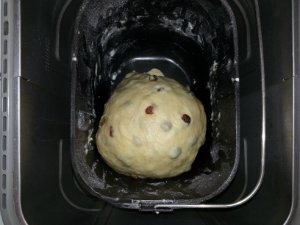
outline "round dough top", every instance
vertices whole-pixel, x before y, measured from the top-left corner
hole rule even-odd
[[[99,152],[110,167],[112,167],[117,172],[137,178],[160,178],[173,177],[189,170],[197,154],[200,147],[205,142],[206,126],[206,117],[204,109],[201,103],[190,91],[174,80],[163,76],[162,72],[155,68],[147,73],[129,73],[118,86],[105,106],[104,113],[100,121],[99,129],[96,135],[96,141]]]

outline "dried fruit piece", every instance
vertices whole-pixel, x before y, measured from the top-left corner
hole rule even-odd
[[[190,124],[191,121],[191,117],[189,115],[185,114],[183,114],[181,118],[182,118],[182,119],[185,123]]]
[[[171,130],[173,125],[172,124],[172,123],[168,121],[164,121],[166,122],[161,123],[160,128],[161,126],[161,129],[167,132]]]
[[[130,167],[131,164],[129,160],[123,157],[117,156],[117,158],[122,164],[123,165],[127,167]]]
[[[109,129],[109,133],[110,137],[113,137],[114,135],[114,131],[112,126],[110,126]]]
[[[149,75],[149,81],[157,81],[158,79],[156,75]]]
[[[145,109],[145,113],[148,114],[154,114],[153,110],[153,106],[151,105],[149,106]]]
[[[182,149],[180,147],[176,147],[170,151],[169,154],[169,155],[171,159],[175,159],[179,157],[182,152]]]
[[[128,106],[132,104],[133,103],[129,100],[125,101],[122,105],[124,106]]]
[[[189,139],[188,142],[189,146],[193,147],[193,146],[197,144],[198,138],[197,137],[193,137]]]
[[[135,136],[134,135],[133,140],[134,145],[139,146],[143,145],[143,142],[139,137]]]

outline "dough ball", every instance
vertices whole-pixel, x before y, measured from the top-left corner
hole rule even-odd
[[[197,154],[200,147],[205,142],[206,124],[206,117],[204,109],[200,101],[195,97],[184,87],[176,81],[163,76],[162,72],[155,68],[147,73],[129,73],[118,86],[107,103],[99,125],[99,129],[96,135],[96,141],[99,152],[110,167],[112,167],[117,172],[137,178],[162,178],[173,177],[189,170]]]

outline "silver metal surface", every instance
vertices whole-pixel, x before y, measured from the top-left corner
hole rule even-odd
[[[3,139],[4,135],[6,137],[5,142],[6,146],[4,150],[6,154],[6,166],[7,164],[6,173],[7,173],[6,180],[6,190],[1,190],[2,198],[5,194],[5,208],[1,207],[3,222],[4,220],[5,225],[16,225],[14,224],[26,225],[25,219],[22,212],[20,200],[20,164],[19,151],[20,153],[19,144],[20,139],[19,130],[19,123],[20,119],[19,114],[20,110],[19,106],[20,100],[19,91],[19,84],[18,80],[20,76],[20,60],[21,56],[20,47],[20,24],[21,20],[20,15],[20,1],[16,0],[10,1],[2,0],[0,5],[5,6],[5,11],[2,6],[1,15],[5,24],[7,21],[7,31],[1,34],[4,38],[1,43],[3,47],[6,40],[6,53],[4,54],[6,62],[6,66],[7,70],[6,74],[1,77],[7,79],[6,91],[2,90],[1,96],[2,100],[7,97],[6,106],[4,106],[8,111],[2,111],[1,118],[7,117],[7,129],[1,131],[1,146],[4,146]]]
[[[299,151],[300,147],[300,143],[299,138],[294,137],[299,137],[300,125],[299,114],[300,110],[300,106],[299,99],[300,93],[299,88],[300,84],[300,80],[299,76],[300,72],[300,62],[299,64],[300,56],[300,22],[299,24],[300,18],[300,4],[299,0],[292,0],[292,18],[293,30],[292,28],[293,36],[292,40],[293,46],[293,134],[294,138],[293,142],[292,169],[292,178],[293,176],[292,185],[292,200],[291,209],[289,214],[284,223],[284,225],[296,225],[295,221],[300,221],[300,206],[299,208],[300,197],[299,193],[300,187],[299,183],[300,179],[300,172],[299,159],[300,155]]]

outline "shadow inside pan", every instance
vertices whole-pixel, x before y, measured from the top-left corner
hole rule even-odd
[[[168,199],[178,203],[190,202],[198,203],[214,197],[227,187],[232,180],[237,168],[239,153],[238,137],[239,133],[238,109],[238,86],[234,51],[233,24],[224,6],[220,1],[192,0],[170,0],[166,1],[150,0],[113,1],[103,0],[90,0],[84,2],[78,15],[74,38],[74,55],[77,59],[73,61],[72,135],[73,139],[72,148],[72,156],[74,171],[79,181],[92,196],[104,199],[114,204],[125,207],[124,203],[130,203],[134,200],[157,200]],[[197,157],[190,171],[174,178],[155,180],[145,179],[135,180],[129,177],[118,174],[108,167],[97,152],[94,138],[105,104],[116,86],[129,71],[146,72],[153,68],[158,68],[166,75],[189,87],[202,102],[206,110],[208,126],[205,145],[201,147]]]

